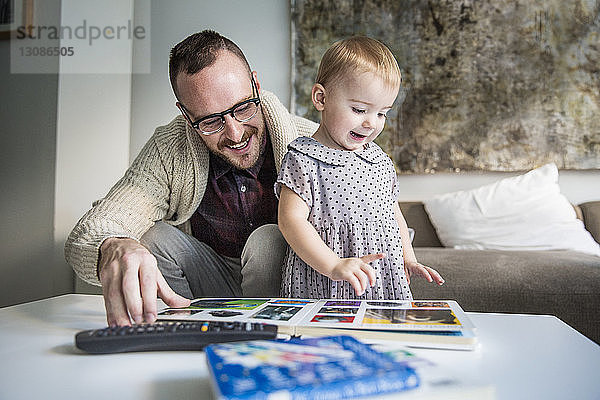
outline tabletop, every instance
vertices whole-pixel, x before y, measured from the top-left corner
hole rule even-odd
[[[78,331],[106,327],[106,321],[102,296],[70,294],[0,309],[0,336],[2,343],[0,350],[0,399],[28,399],[42,397],[50,399],[105,399],[117,396],[124,399],[213,399],[203,352],[154,352],[101,355],[87,355],[74,347],[74,336]],[[416,354],[458,374],[467,382],[482,382],[494,384],[497,399],[533,398],[556,399],[600,399],[600,347],[554,316],[477,313],[467,313],[476,326],[480,344],[479,348],[473,351],[413,349]]]

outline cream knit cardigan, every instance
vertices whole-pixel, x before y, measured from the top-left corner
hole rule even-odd
[[[65,246],[65,258],[81,279],[91,284],[100,285],[97,275],[99,249],[103,241],[110,237],[128,237],[137,240],[159,219],[178,227],[185,232],[191,233],[189,220],[203,198],[209,170],[209,152],[199,134],[189,127],[182,116],[178,116],[167,125],[158,128],[121,179],[112,188],[105,198],[94,203],[92,208],[80,219],[67,239]],[[310,135],[315,131],[318,125],[308,120],[290,114],[273,93],[262,90],[261,95],[261,104],[266,126],[271,138],[277,171],[279,171],[288,144],[296,137]]]

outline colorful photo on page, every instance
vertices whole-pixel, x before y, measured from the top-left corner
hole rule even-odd
[[[404,307],[408,307],[410,306],[410,302],[401,302],[375,301],[367,301],[366,303],[368,307],[392,307],[397,308]]]
[[[203,311],[199,310],[187,309],[168,309],[163,311],[158,314],[160,316],[189,316],[197,314]]]
[[[447,302],[439,301],[414,301],[411,303],[412,307],[419,308],[450,308],[449,304]]]
[[[327,301],[324,305],[324,306],[329,307],[359,307],[361,303],[361,301],[339,301],[335,300],[337,301]]]
[[[314,323],[324,322],[329,323],[351,323],[353,322],[355,317],[353,316],[348,316],[328,315],[324,315],[318,314],[320,315],[315,315],[311,321],[309,322]]]
[[[215,317],[222,317],[224,318],[236,316],[243,315],[243,313],[238,311],[234,311],[225,309],[209,311],[207,313]]]
[[[275,299],[277,300],[273,300],[269,301],[270,304],[287,305],[302,306],[313,303],[316,301],[314,300],[309,300],[289,299]]]
[[[430,309],[367,309],[363,321],[366,324],[404,324],[437,325],[441,326],[446,325],[450,325],[455,326],[460,324],[459,320],[450,309],[428,310]]]
[[[273,320],[286,321],[290,320],[296,313],[302,309],[301,307],[281,306],[270,306],[270,304],[249,318],[260,319]]]
[[[226,299],[199,299],[193,302],[188,308],[195,309],[226,309],[249,310],[255,309],[263,304],[269,300],[267,299],[237,299],[230,298]]]
[[[359,309],[357,308],[334,307],[324,307],[319,310],[319,313],[326,314],[357,314]]]

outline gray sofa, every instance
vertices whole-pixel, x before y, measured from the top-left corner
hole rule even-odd
[[[446,282],[440,287],[417,278],[410,281],[414,299],[455,299],[467,311],[540,314],[554,315],[600,345],[600,257],[571,251],[511,251],[489,250],[461,250],[443,247],[422,203],[418,202],[401,202],[400,206],[409,227],[415,230],[413,245],[419,262],[439,270]],[[600,200],[575,206],[576,212],[596,241],[600,243]]]

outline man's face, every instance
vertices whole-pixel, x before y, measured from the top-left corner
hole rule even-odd
[[[227,51],[220,51],[215,62],[210,66],[192,75],[181,73],[177,76],[177,86],[180,100],[188,112],[190,119],[194,121],[211,114],[222,112],[243,101],[259,95],[252,88],[251,77],[245,64],[233,54]],[[248,169],[255,164],[260,155],[265,133],[265,125],[261,110],[253,118],[243,123],[239,122],[230,114],[225,116],[225,126],[221,131],[208,136],[197,131],[209,150],[234,166],[239,169]],[[260,86],[253,71],[254,77],[258,91]]]

